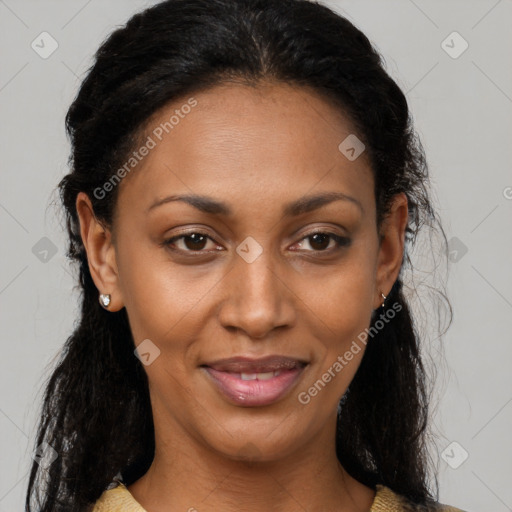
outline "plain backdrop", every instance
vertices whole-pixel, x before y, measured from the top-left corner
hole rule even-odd
[[[326,1],[364,31],[385,57],[387,68],[405,92],[427,155],[440,214],[450,243],[449,297],[454,310],[454,322],[442,342],[446,362],[438,388],[439,403],[433,419],[438,435],[433,454],[439,458],[440,500],[470,511],[497,512],[512,510],[512,439],[510,435],[512,415],[511,335],[512,303],[512,170],[512,71],[511,0],[374,0]],[[123,25],[134,12],[154,3],[137,0],[79,0],[57,1],[0,0],[0,107],[1,111],[0,236],[0,305],[1,323],[0,392],[0,512],[22,510],[42,387],[53,362],[77,318],[77,297],[65,255],[66,244],[59,215],[54,205],[56,184],[66,172],[69,147],[64,130],[64,116],[98,46],[115,27]],[[45,37],[44,50],[35,44]]]

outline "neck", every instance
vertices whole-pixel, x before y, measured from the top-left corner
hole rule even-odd
[[[359,512],[369,510],[375,495],[374,491],[353,479],[340,464],[335,453],[334,428],[315,438],[314,442],[282,459],[269,461],[251,461],[249,447],[245,460],[235,460],[212,450],[193,440],[189,434],[184,439],[179,436],[161,436],[155,428],[155,457],[148,472],[128,488],[132,495],[148,512],[173,511],[204,512],[209,511],[238,512],[242,510],[249,512],[278,510],[282,512],[306,510],[312,512],[331,510],[342,512]],[[171,441],[180,437],[180,443]]]

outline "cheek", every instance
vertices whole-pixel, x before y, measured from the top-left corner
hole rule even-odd
[[[139,244],[127,237],[123,240],[119,240],[119,250],[118,267],[124,303],[131,319],[138,325],[144,325],[151,331],[159,332],[169,330],[178,320],[182,318],[195,308],[214,286],[219,277],[206,268],[201,271],[195,265],[178,265],[172,262],[166,249],[158,246],[150,241]],[[146,336],[143,331],[139,335]]]
[[[312,283],[305,283],[309,288],[308,301],[319,322],[323,323],[329,328],[330,338],[335,339],[337,344],[341,343],[349,337],[355,335],[368,326],[373,306],[375,281],[375,248],[368,245],[363,250],[363,243],[359,251],[356,247],[340,265],[335,267],[313,286]]]
[[[366,345],[361,339],[361,335],[370,324],[374,298],[375,262],[377,249],[376,244],[360,243],[340,265],[334,268],[332,274],[319,281],[314,293],[309,292],[308,304],[311,304],[308,320],[310,332],[317,333],[318,342],[316,353],[318,364],[310,383],[316,389],[324,389],[322,384],[317,385],[319,379],[328,383],[326,392],[321,391],[327,403],[333,403],[341,397],[354,377],[365,351]],[[326,398],[332,397],[332,402]]]
[[[164,249],[153,246],[132,246],[127,240],[124,246],[120,243],[120,254],[124,255],[118,262],[118,266],[124,303],[127,311],[135,342],[154,337],[155,343],[161,343],[170,337],[180,339],[175,333],[190,323],[190,319],[201,309],[201,303],[214,287],[219,278],[210,271],[200,272],[192,266],[179,266],[170,261]]]

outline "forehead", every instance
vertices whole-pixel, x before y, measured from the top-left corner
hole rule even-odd
[[[351,162],[339,149],[340,143],[355,133],[350,120],[334,105],[310,89],[281,83],[269,83],[256,86],[236,84],[224,84],[173,102],[152,116],[142,139],[150,149],[121,183],[120,199],[134,207],[144,208],[165,195],[178,193],[215,195],[232,204],[283,202],[312,192],[334,190],[358,197],[361,202],[371,202],[373,198],[373,177],[365,153]]]

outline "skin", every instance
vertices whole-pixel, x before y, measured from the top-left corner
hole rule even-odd
[[[337,149],[341,141],[354,132],[349,120],[326,100],[307,88],[268,82],[252,87],[231,82],[194,95],[199,104],[122,180],[111,231],[96,220],[87,194],[79,193],[76,204],[91,273],[99,292],[112,294],[111,312],[126,307],[136,346],[148,338],[160,349],[160,355],[145,369],[148,376],[155,428],[156,454],[150,470],[127,489],[148,512],[176,510],[219,511],[368,511],[376,493],[352,478],[335,457],[336,407],[358,369],[365,347],[305,406],[297,398],[300,391],[307,391],[369,325],[373,308],[378,308],[398,276],[403,255],[407,210],[406,195],[397,194],[378,235],[372,173],[365,153],[351,162]],[[271,354],[285,355],[310,361],[296,386],[282,399],[265,407],[234,406],[221,395],[198,366],[206,362],[239,355],[259,357]],[[231,215],[206,214],[179,200],[146,211],[154,202],[172,194],[202,194],[229,204]],[[336,191],[359,201],[339,200],[294,217],[283,216],[283,205],[307,195]],[[249,264],[235,250],[250,235],[263,250],[259,257]],[[186,238],[174,242],[174,252],[163,241],[185,230],[210,236],[199,247]],[[351,239],[349,245],[338,248],[335,240],[327,237],[316,242],[307,236],[316,228]],[[151,120],[151,128],[168,119],[187,99],[162,108]],[[188,256],[196,248],[204,254]]]

